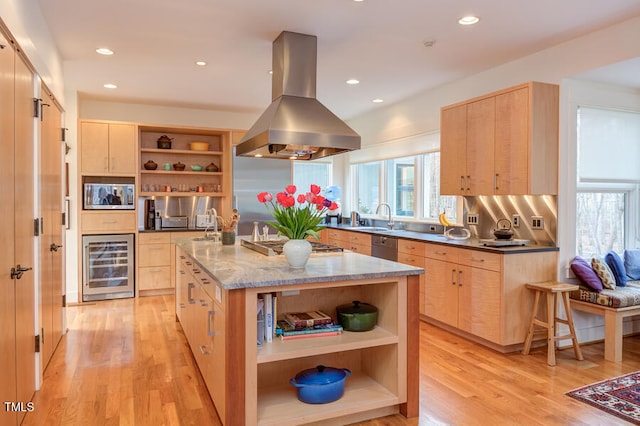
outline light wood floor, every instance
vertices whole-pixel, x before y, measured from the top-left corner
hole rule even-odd
[[[45,372],[44,384],[34,397],[35,411],[26,415],[24,425],[218,425],[219,421],[175,317],[172,295],[99,302],[94,304],[67,308],[68,330]],[[558,352],[558,366],[549,368],[546,363],[546,348],[534,349],[528,357],[517,353],[503,355],[421,322],[420,352],[420,418],[408,420],[394,416],[363,423],[370,425],[615,425],[628,423],[563,395],[566,391],[597,381],[640,370],[640,337],[625,338],[622,364],[603,361],[603,343],[583,346],[584,361],[576,361],[570,348]]]

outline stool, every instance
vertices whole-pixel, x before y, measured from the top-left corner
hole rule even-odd
[[[569,292],[579,289],[578,285],[550,281],[539,283],[529,283],[525,284],[526,288],[535,291],[535,296],[533,310],[528,332],[524,345],[522,354],[526,355],[529,354],[534,332],[534,326],[537,325],[547,329],[547,337],[548,347],[547,362],[551,367],[556,365],[555,349],[556,345],[556,341],[571,338],[572,340],[576,359],[580,360],[584,359],[577,339],[571,313],[569,297]],[[537,319],[538,304],[542,293],[546,293],[547,313],[547,321]],[[558,293],[562,298],[567,319],[558,318],[557,313],[557,297]],[[556,336],[556,322],[567,324],[571,333],[566,335]]]

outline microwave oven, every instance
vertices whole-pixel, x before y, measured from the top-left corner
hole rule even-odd
[[[135,184],[133,178],[86,178],[83,183],[84,193],[84,199],[83,208],[86,210],[135,210]]]

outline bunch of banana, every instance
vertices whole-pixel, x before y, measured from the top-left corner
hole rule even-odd
[[[446,227],[448,227],[455,226],[455,224],[450,222],[447,218],[446,215],[446,210],[444,210],[439,216],[439,220],[440,224]]]

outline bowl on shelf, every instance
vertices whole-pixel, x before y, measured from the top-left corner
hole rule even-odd
[[[179,171],[184,171],[186,166],[183,163],[179,162],[178,163],[174,163],[173,166],[174,170]]]
[[[201,165],[197,164],[194,164],[190,166],[192,171],[202,171],[202,169],[203,169]]]
[[[194,141],[189,144],[190,148],[190,150],[197,151],[208,151],[210,143],[198,141]]]
[[[156,170],[158,166],[154,161],[150,160],[145,163],[144,164],[144,168],[147,170]]]
[[[158,138],[157,143],[157,148],[160,149],[171,149],[172,139],[174,138],[170,138],[166,135],[163,135]]]
[[[219,167],[214,163],[212,162],[208,166],[207,165],[205,170],[208,172],[217,172],[219,171]]]

